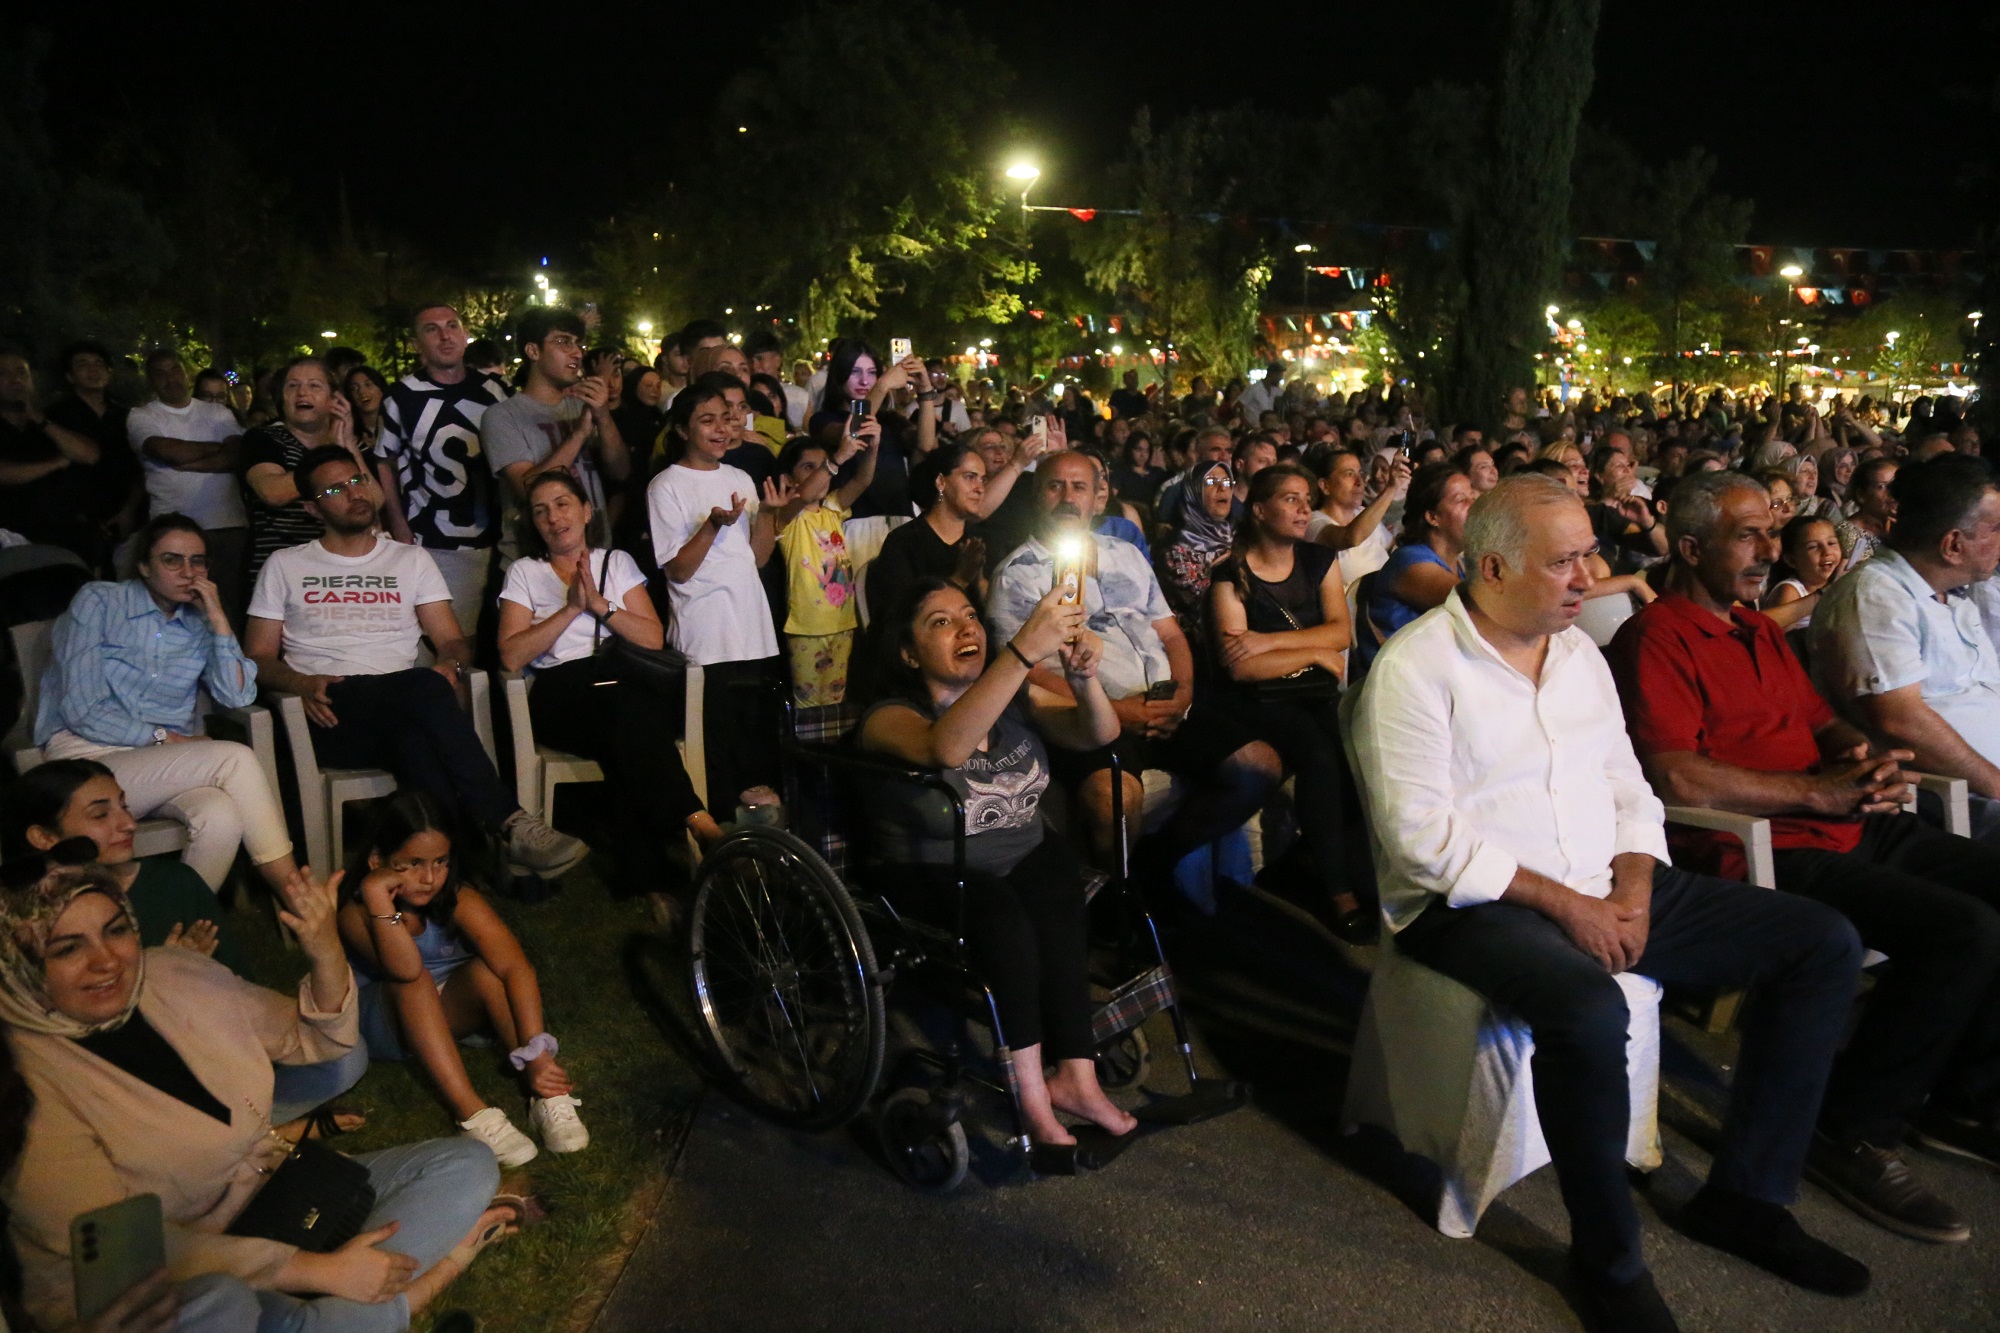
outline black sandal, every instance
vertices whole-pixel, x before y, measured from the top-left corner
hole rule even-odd
[[[346,1108],[333,1105],[326,1105],[312,1111],[305,1117],[306,1129],[302,1138],[317,1138],[324,1140],[335,1138],[349,1132],[338,1123],[338,1117],[344,1115],[360,1116],[365,1125],[365,1116]]]

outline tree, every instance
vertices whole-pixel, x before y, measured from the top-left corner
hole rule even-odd
[[[1542,309],[1546,293],[1553,287],[1565,235],[1580,112],[1591,88],[1592,55],[1599,8],[1597,0],[1509,0],[1499,52],[1500,72],[1492,111],[1488,161],[1480,204],[1466,219],[1468,298],[1461,334],[1455,343],[1447,406],[1458,420],[1485,420],[1510,388],[1533,383],[1534,353],[1543,343]]]

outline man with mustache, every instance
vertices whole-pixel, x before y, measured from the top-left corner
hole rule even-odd
[[[1780,548],[1767,490],[1739,473],[1715,472],[1684,478],[1673,491],[1666,520],[1672,574],[1668,591],[1624,624],[1608,651],[1637,753],[1654,788],[1666,802],[1770,817],[1778,889],[1817,900],[1846,914],[1866,945],[1891,957],[1828,1084],[1806,1174],[1863,1216],[1905,1236],[1935,1242],[1964,1242],[1972,1231],[1959,1212],[1922,1185],[1898,1150],[1914,1124],[1920,1145],[2000,1166],[2000,851],[1942,833],[1903,811],[1909,750],[1880,750],[1816,693],[1776,623],[1753,609]],[[1745,864],[1739,844],[1722,834],[1694,831],[1675,845],[1675,862],[1740,878]]]

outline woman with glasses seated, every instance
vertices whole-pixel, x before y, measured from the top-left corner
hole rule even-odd
[[[286,884],[297,869],[281,806],[252,751],[242,744],[204,738],[197,715],[198,691],[204,688],[217,706],[241,707],[255,700],[257,672],[236,640],[210,576],[203,529],[186,516],[168,513],[154,517],[139,533],[136,579],[85,584],[53,627],[50,664],[43,675],[34,737],[47,759],[96,759],[115,775],[132,813],[140,819],[161,815],[185,824],[189,836],[183,859],[212,888],[220,888],[240,844],[274,892]]]

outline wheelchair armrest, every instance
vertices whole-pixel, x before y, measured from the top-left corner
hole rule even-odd
[[[255,704],[231,708],[217,707],[210,712],[206,720],[208,734],[219,739],[235,740],[248,746],[254,753],[275,800],[281,792],[276,737],[276,723],[270,710]]]
[[[1772,852],[1770,821],[1766,818],[1702,807],[1666,806],[1665,822],[1732,834],[1742,842],[1748,867],[1749,881],[1760,887],[1775,888],[1775,865]]]
[[[1966,780],[1904,769],[1903,774],[1911,783],[1914,789],[1912,799],[1906,808],[1912,811],[1916,809],[1915,791],[1928,792],[1939,798],[1944,806],[1945,831],[1958,836],[1970,836],[1969,785]]]

